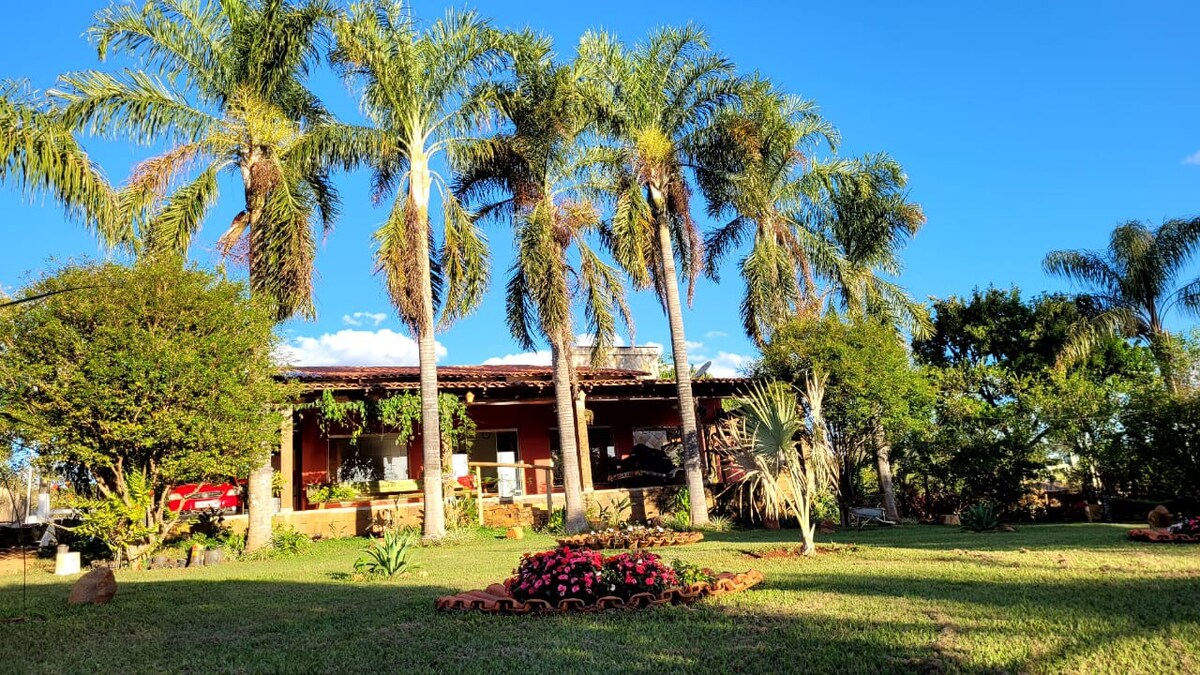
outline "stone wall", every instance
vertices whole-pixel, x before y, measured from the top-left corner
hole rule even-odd
[[[397,504],[389,500],[377,500],[369,504],[302,511],[285,511],[274,516],[273,525],[293,528],[310,536],[323,538],[370,535],[373,525],[384,526],[391,524],[417,527],[421,525],[422,505],[418,503]],[[585,500],[594,504],[596,508],[604,507],[611,508],[623,500],[629,500],[629,508],[622,513],[625,518],[637,522],[649,521],[663,514],[660,505],[665,502],[674,488],[647,487],[643,488],[598,490],[585,494]],[[503,503],[493,496],[484,500],[485,524],[490,527],[541,527],[546,521],[546,495],[531,495]],[[246,528],[246,515],[234,515],[225,517],[225,524],[235,531],[244,532]],[[565,495],[558,493],[553,496],[555,509],[565,505]]]

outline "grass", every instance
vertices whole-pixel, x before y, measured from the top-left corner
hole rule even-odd
[[[488,584],[509,575],[522,552],[550,548],[552,540],[536,535],[519,542],[481,537],[456,546],[420,549],[423,574],[386,582],[345,581],[363,539],[324,541],[291,560],[228,563],[214,568],[119,573],[117,598],[107,607],[67,607],[69,582],[44,573],[31,574],[26,608],[22,609],[20,575],[0,576],[0,669],[9,672],[453,672],[457,673],[762,672],[961,672],[1200,673],[1200,548],[1126,542],[1122,526],[1080,524],[1028,526],[1015,533],[969,534],[946,528],[911,526],[896,529],[841,533],[821,540],[858,544],[809,559],[781,558],[753,560],[743,553],[795,544],[794,531],[709,534],[703,543],[667,551],[666,555],[726,570],[762,569],[768,580],[756,589],[688,607],[667,607],[647,611],[529,618],[438,614],[431,609],[435,596]]]

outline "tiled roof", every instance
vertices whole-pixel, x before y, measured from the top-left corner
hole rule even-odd
[[[419,380],[419,368],[415,366],[303,366],[289,369],[283,373],[283,377],[306,382],[346,383],[389,381],[398,382]],[[553,370],[548,366],[514,365],[473,365],[469,366],[438,366],[438,381],[522,381],[551,380]],[[628,381],[644,378],[649,374],[636,370],[577,368],[579,379],[586,381],[596,379]]]
[[[310,392],[328,388],[385,390],[392,389],[415,389],[419,383],[419,368],[414,366],[307,366],[293,368],[282,373],[283,378],[299,382]],[[534,389],[539,391],[552,386],[552,369],[548,366],[510,365],[439,366],[437,370],[439,386],[447,390]],[[599,392],[617,389],[666,395],[674,390],[674,379],[659,379],[637,370],[576,368],[578,383],[583,390]],[[747,380],[740,378],[705,378],[692,381],[699,395],[701,391],[726,392],[745,384]]]

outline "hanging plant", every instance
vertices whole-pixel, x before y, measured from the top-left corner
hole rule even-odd
[[[318,423],[322,433],[328,435],[331,429],[345,429],[349,431],[351,444],[356,444],[358,437],[365,431],[367,419],[367,407],[365,402],[360,400],[337,401],[330,390],[324,390],[318,399],[300,407],[315,410],[318,416]]]
[[[407,392],[380,399],[376,402],[376,410],[380,421],[385,427],[397,432],[397,444],[407,443],[414,437],[420,424],[422,413],[420,396],[412,392]],[[439,396],[439,424],[442,441],[451,451],[463,448],[473,442],[476,430],[476,424],[467,413],[467,404],[457,395],[442,392]]]

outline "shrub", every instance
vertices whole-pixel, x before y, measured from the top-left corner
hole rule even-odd
[[[550,513],[546,524],[543,531],[547,534],[556,535],[566,534],[565,521],[565,508],[560,507],[555,509]]]
[[[724,533],[732,531],[733,527],[733,522],[730,518],[723,516],[715,515],[710,517],[710,521],[706,524],[693,529],[707,532],[718,533]]]
[[[364,555],[355,562],[354,569],[358,573],[389,578],[403,574],[418,566],[411,559],[414,553],[413,536],[389,531],[380,539],[371,538],[370,542],[363,550]]]
[[[1197,517],[1183,518],[1178,525],[1178,532],[1185,534],[1200,534],[1200,516],[1195,516]]]
[[[964,529],[976,532],[982,532],[995,530],[999,525],[999,521],[996,515],[994,507],[986,502],[969,507],[966,512],[962,515],[961,520]]]
[[[51,271],[17,293],[17,298],[42,298],[0,316],[0,406],[5,425],[5,446],[36,448],[33,461],[42,471],[59,475],[69,483],[82,517],[80,535],[102,540],[119,557],[137,562],[158,546],[181,518],[167,508],[169,492],[178,485],[242,476],[265,459],[264,448],[279,444],[280,404],[292,399],[295,386],[277,381],[278,368],[272,361],[274,320],[264,306],[249,299],[248,287],[170,259],[154,259],[127,266],[110,263],[70,265]]]
[[[315,503],[324,503],[355,500],[359,497],[359,491],[351,483],[334,483],[311,487],[309,491],[309,500]]]
[[[254,552],[253,557],[265,558],[288,557],[301,554],[312,545],[312,540],[303,532],[296,531],[294,527],[285,527],[281,525],[271,530],[271,538],[270,547]]]
[[[674,569],[665,565],[657,555],[644,552],[628,552],[611,557],[604,561],[602,579],[606,593],[627,599],[638,593],[648,592],[656,595],[671,587],[679,585]]]
[[[680,585],[685,586],[698,583],[712,583],[715,579],[715,577],[697,565],[689,563],[677,559],[672,562],[672,566],[677,580]]]
[[[684,532],[693,530],[690,513],[686,511],[676,511],[661,519],[662,526],[673,531]]]
[[[599,553],[588,550],[563,546],[550,551],[524,555],[513,577],[507,583],[510,592],[518,600],[540,599],[555,604],[567,598],[577,598],[587,603],[594,602],[600,589],[603,560]]]

